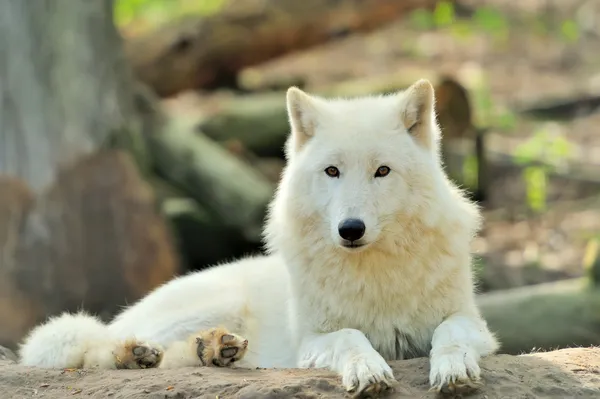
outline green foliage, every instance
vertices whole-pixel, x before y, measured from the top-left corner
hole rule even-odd
[[[547,189],[547,170],[542,166],[527,166],[523,172],[523,177],[526,183],[526,190],[527,202],[531,210],[538,212],[544,211],[546,209]]]
[[[433,11],[418,9],[412,12],[408,18],[413,28],[421,30],[448,29],[451,34],[459,39],[465,39],[476,33],[483,33],[490,36],[499,45],[505,44],[509,38],[510,28],[510,22],[505,14],[491,6],[482,6],[475,9],[471,19],[459,19],[456,14],[453,3],[449,1],[439,1]],[[534,16],[525,16],[523,22],[533,34],[544,36],[557,34],[564,40],[570,43],[575,42],[581,37],[577,24],[571,19],[567,19],[558,26],[551,24],[541,15]]]
[[[475,125],[482,127],[493,127],[498,130],[505,131],[511,131],[515,129],[517,122],[517,116],[510,110],[498,107],[493,101],[491,89],[486,79],[483,79],[471,89],[473,102],[474,118]]]
[[[150,23],[160,23],[186,14],[209,15],[218,11],[224,4],[226,0],[115,0],[114,13],[115,22],[119,26],[126,25],[139,18],[150,21]]]
[[[489,126],[493,124],[494,104],[492,99],[491,90],[485,81],[481,81],[472,89],[475,123],[476,126]]]
[[[473,36],[474,32],[473,25],[468,21],[457,20],[450,28],[451,28],[452,35],[458,39],[467,39]]]
[[[540,129],[534,134],[532,138],[518,148],[514,154],[516,163],[524,165],[531,162],[540,161],[552,166],[558,166],[571,156],[573,148],[570,142],[561,135],[553,135],[545,129]]]
[[[433,19],[435,26],[440,27],[447,27],[451,25],[455,22],[455,15],[454,6],[452,2],[446,1],[439,1],[436,6],[433,12]]]
[[[571,43],[576,42],[579,38],[579,30],[577,24],[572,20],[565,20],[561,25],[561,35],[564,40]]]
[[[478,29],[491,35],[496,39],[503,40],[508,37],[509,25],[505,16],[498,11],[490,7],[481,7],[476,10],[473,16],[473,22]]]
[[[442,28],[452,26],[456,21],[453,2],[445,1],[439,1],[437,4],[433,12],[425,9],[418,9],[410,13],[409,18],[410,23],[412,24],[414,28],[424,30],[430,30],[434,28]]]
[[[499,130],[510,131],[516,129],[517,119],[516,115],[508,110],[503,110],[498,112],[497,113],[495,119],[495,125]]]
[[[417,9],[409,14],[409,21],[412,26],[417,29],[422,30],[428,30],[433,29],[435,25],[433,18],[432,13],[427,10],[423,9]]]
[[[564,136],[550,134],[547,130],[543,129],[536,132],[531,139],[518,147],[513,155],[516,163],[525,166],[523,173],[523,177],[526,183],[527,199],[529,208],[537,213],[546,210],[548,173],[562,164],[572,155],[573,147]]]

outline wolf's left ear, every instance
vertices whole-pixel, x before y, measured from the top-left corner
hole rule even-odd
[[[288,114],[290,125],[292,130],[289,144],[294,152],[298,151],[314,133],[317,117],[317,111],[315,105],[315,99],[295,86],[288,89],[286,96]]]
[[[404,126],[417,142],[429,149],[433,149],[436,144],[436,137],[439,133],[435,116],[435,100],[434,89],[431,83],[425,79],[421,79],[408,88],[403,94],[403,103],[401,119]]]

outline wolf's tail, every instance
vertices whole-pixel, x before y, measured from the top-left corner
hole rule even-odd
[[[19,348],[19,361],[22,365],[46,368],[78,368],[83,366],[85,354],[95,345],[99,345],[108,339],[109,333],[106,325],[98,318],[84,312],[74,313],[66,313],[53,317],[31,330]]]

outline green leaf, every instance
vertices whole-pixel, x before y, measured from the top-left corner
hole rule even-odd
[[[443,27],[450,26],[455,20],[455,16],[454,5],[449,1],[441,1],[438,2],[434,11],[433,16],[434,22],[437,27]]]
[[[422,9],[418,9],[410,13],[409,21],[411,25],[417,29],[425,30],[429,30],[434,27],[434,23],[432,14],[428,10]]]
[[[527,187],[527,199],[529,207],[534,211],[542,211],[546,209],[547,187],[547,174],[543,167],[529,167],[524,170],[524,176]]]
[[[572,20],[567,20],[562,23],[561,28],[561,32],[562,36],[566,41],[570,42],[574,42],[578,41],[579,37],[579,30],[577,24]]]

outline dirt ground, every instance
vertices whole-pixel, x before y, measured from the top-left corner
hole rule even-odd
[[[2,397],[14,399],[37,397],[51,399],[71,396],[97,398],[151,399],[166,398],[244,398],[333,398],[350,397],[341,387],[339,378],[331,372],[320,370],[281,369],[277,370],[218,369],[214,368],[186,368],[178,370],[134,370],[112,371],[84,370],[77,371],[45,370],[22,367],[0,360],[0,392]],[[503,355],[486,358],[481,362],[484,385],[479,391],[469,396],[475,399],[564,398],[600,398],[600,348],[575,348],[551,352],[516,356]],[[428,392],[428,361],[424,358],[391,363],[399,385],[387,397],[394,398],[435,398],[435,394]]]

